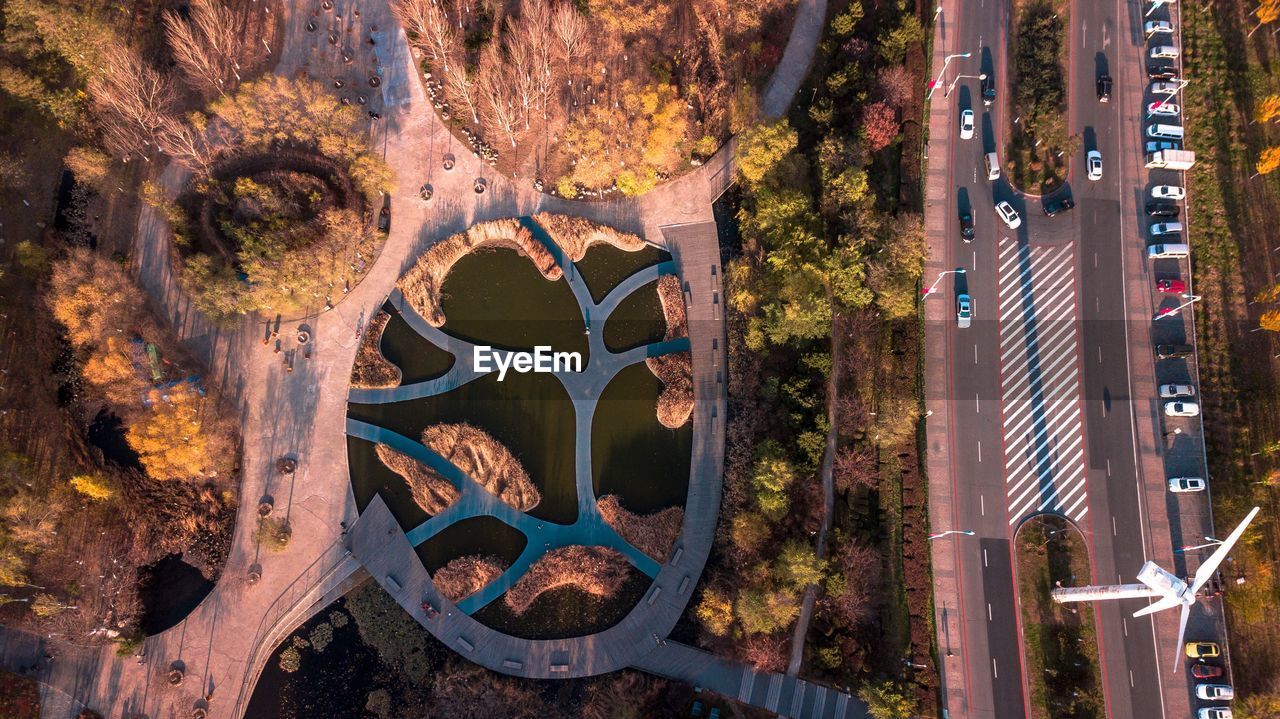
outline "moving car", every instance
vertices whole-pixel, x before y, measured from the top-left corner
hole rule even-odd
[[[1147,109],[1149,114],[1153,115],[1168,116],[1176,116],[1180,114],[1180,107],[1176,104],[1163,101],[1157,101],[1149,104]]]
[[[956,301],[957,321],[959,328],[969,328],[973,314],[972,300],[968,294],[959,294]]]
[[[1147,35],[1162,34],[1173,34],[1173,27],[1170,22],[1163,20],[1156,20],[1154,21],[1149,21],[1144,24],[1144,32]]]
[[[1191,666],[1191,673],[1193,678],[1202,679],[1209,679],[1223,676],[1224,672],[1223,668],[1207,664],[1198,663]]]
[[[1195,477],[1176,477],[1168,479],[1168,487],[1170,492],[1177,493],[1191,493],[1205,491],[1206,484],[1203,478]]]
[[[1021,219],[1019,213],[1006,201],[1001,201],[995,205],[995,210],[1005,224],[1011,229],[1017,229],[1021,224]]]
[[[1173,417],[1193,417],[1198,416],[1200,412],[1198,404],[1194,402],[1184,401],[1177,401],[1173,402],[1166,402],[1164,405],[1164,412],[1166,416]]]
[[[1173,46],[1164,45],[1152,46],[1148,56],[1153,59],[1175,59],[1179,57],[1179,52],[1177,48]]]
[[[1195,659],[1216,658],[1221,657],[1221,650],[1218,644],[1211,642],[1189,642],[1185,644],[1185,652],[1187,657]]]
[[[1171,383],[1169,384],[1163,384],[1159,386],[1159,393],[1161,398],[1168,399],[1187,397],[1193,397],[1195,394],[1195,389],[1192,385]]]
[[[1215,701],[1229,701],[1234,699],[1234,690],[1230,685],[1222,684],[1212,684],[1198,683],[1196,686],[1196,696],[1202,700]]]
[[[1186,292],[1186,283],[1178,279],[1161,279],[1156,281],[1156,290],[1161,293],[1174,294],[1180,294]]]
[[[988,180],[993,181],[998,180],[1001,174],[1000,163],[996,152],[989,152],[984,157],[984,161],[987,172]]]
[[[1233,719],[1233,713],[1231,709],[1223,707],[1208,707],[1199,709],[1197,713],[1197,719]]]
[[[1087,176],[1089,180],[1096,181],[1102,179],[1102,156],[1099,150],[1091,150],[1087,152],[1086,160],[1087,164]]]
[[[1145,205],[1146,215],[1154,217],[1165,217],[1176,218],[1179,213],[1179,207],[1176,203],[1160,202],[1150,202]]]
[[[1171,63],[1155,61],[1147,63],[1147,73],[1150,80],[1177,80],[1178,74],[1178,69],[1175,65]]]
[[[1169,95],[1176,94],[1180,89],[1181,83],[1174,78],[1169,79],[1171,80],[1151,82],[1150,92],[1154,94],[1164,94]]]
[[[1158,359],[1184,358],[1189,357],[1193,353],[1194,349],[1190,344],[1158,344],[1155,349]]]
[[[1097,97],[1100,102],[1109,102],[1113,81],[1109,75],[1104,74],[1097,77],[1096,85]]]
[[[1185,189],[1179,186],[1161,185],[1157,185],[1151,189],[1150,196],[1155,199],[1181,200],[1185,198]]]
[[[985,73],[980,76],[980,84],[983,101],[984,106],[991,106],[994,102],[996,98],[996,91],[993,78]]]
[[[1060,213],[1074,208],[1075,204],[1072,198],[1068,197],[1045,204],[1043,208],[1045,215],[1049,217],[1053,217]]]
[[[1173,235],[1181,233],[1183,229],[1182,223],[1176,222],[1163,222],[1161,223],[1156,223],[1151,226],[1150,231],[1152,236],[1160,236]]]
[[[960,121],[960,135],[961,139],[972,139],[974,135],[975,123],[975,117],[972,109],[966,109],[961,112]]]
[[[963,241],[967,243],[972,241],[975,236],[975,225],[973,216],[971,210],[961,210],[959,217],[961,229],[961,234]]]

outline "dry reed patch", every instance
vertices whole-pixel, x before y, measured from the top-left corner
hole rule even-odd
[[[675,429],[684,425],[690,418],[694,405],[692,378],[691,351],[686,351],[646,359],[647,368],[665,385],[656,404],[657,419],[664,427]],[[658,279],[657,290],[666,325],[664,341],[688,336],[687,316],[679,281],[675,275],[663,275]]]
[[[375,448],[378,457],[387,467],[402,477],[409,487],[415,503],[428,514],[433,516],[442,512],[457,499],[460,493],[454,485],[425,464],[384,444],[379,443]]]
[[[476,592],[500,576],[508,566],[500,559],[493,556],[469,555],[453,559],[433,574],[433,581],[438,591],[452,602],[457,603]]]
[[[571,586],[594,596],[607,598],[613,596],[627,579],[629,565],[625,557],[618,551],[608,547],[572,545],[547,552],[536,562],[528,570],[505,595],[504,602],[517,615],[523,614],[541,594],[560,587]]]
[[[597,243],[605,243],[627,252],[635,252],[645,248],[645,242],[639,236],[596,223],[580,217],[543,212],[532,217],[548,234],[569,260],[575,262],[581,260],[591,246]]]
[[[427,427],[422,434],[422,444],[452,463],[491,493],[516,510],[527,511],[540,503],[540,493],[519,461],[506,447],[484,431],[465,423],[453,424],[438,424]]]
[[[687,314],[679,279],[674,273],[660,276],[657,285],[657,290],[666,326],[664,341],[688,336]]]
[[[402,376],[399,368],[385,358],[381,351],[380,344],[384,330],[391,317],[389,313],[380,311],[370,320],[357,353],[352,374],[351,385],[356,388],[364,389],[397,387],[401,382]]]
[[[619,497],[615,495],[606,495],[599,498],[598,507],[602,517],[623,539],[640,551],[655,560],[661,562],[666,558],[680,533],[683,519],[683,510],[679,507],[669,507],[655,513],[644,515],[635,514],[624,508]]]
[[[516,219],[507,218],[479,223],[460,233],[455,234],[435,244],[422,255],[396,284],[411,305],[431,326],[442,327],[447,321],[441,308],[441,292],[446,279],[453,266],[464,256],[480,248],[511,248],[528,258],[545,278],[552,281],[560,279],[564,273],[549,250],[541,243]]]

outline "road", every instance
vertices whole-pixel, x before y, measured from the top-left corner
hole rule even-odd
[[[933,99],[927,219],[932,253],[926,284],[943,271],[965,269],[944,279],[925,307],[930,330],[926,376],[933,530],[973,530],[976,536],[950,535],[935,543],[934,561],[945,698],[951,717],[1025,717],[1028,712],[1011,546],[1016,529],[1030,517],[1045,511],[1069,517],[1087,537],[1095,583],[1129,582],[1148,558],[1180,574],[1193,569],[1172,549],[1212,533],[1204,497],[1177,498],[1164,491],[1165,476],[1204,475],[1199,421],[1162,421],[1155,383],[1194,380],[1194,362],[1154,362],[1152,342],[1181,342],[1193,335],[1183,317],[1150,322],[1159,300],[1152,289],[1155,277],[1186,277],[1185,266],[1169,260],[1150,268],[1143,256],[1147,223],[1143,206],[1150,183],[1182,184],[1175,173],[1151,173],[1142,166],[1145,77],[1141,8],[1114,0],[1071,4],[1068,129],[1081,138],[1067,187],[1044,201],[1072,195],[1077,207],[1050,219],[1042,213],[1043,200],[985,178],[984,153],[1002,152],[1008,129],[1006,47],[1009,5],[997,0],[982,0],[959,11],[943,2],[935,44],[935,69],[947,55],[969,52],[970,58],[954,58]],[[1185,670],[1171,674],[1176,617],[1131,618],[1146,599],[1096,605],[1107,716],[1160,718],[1186,715],[1191,706]],[[954,296],[969,293],[976,309],[973,327],[960,330],[954,320]],[[1020,228],[1009,230],[990,208],[1001,199],[1010,202],[1024,219]],[[1191,632],[1214,633],[1216,607],[1202,605],[1193,616]],[[1098,182],[1085,179],[1084,153],[1094,148],[1103,153],[1104,173]],[[968,244],[960,236],[957,217],[961,207],[972,207],[977,236]],[[977,74],[995,77],[999,99],[990,107],[982,106]],[[964,141],[955,130],[964,107],[977,113],[977,135]],[[1116,78],[1110,103],[1098,102],[1093,79],[1102,71]]]

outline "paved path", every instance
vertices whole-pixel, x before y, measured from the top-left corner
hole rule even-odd
[[[368,91],[370,106],[382,108],[384,119],[374,124],[370,137],[392,166],[396,179],[392,194],[393,223],[387,242],[369,272],[332,311],[302,317],[312,332],[312,358],[295,357],[294,371],[287,374],[280,358],[261,344],[263,322],[249,318],[230,328],[215,327],[202,319],[174,280],[169,227],[154,209],[142,207],[132,260],[142,283],[183,340],[210,367],[206,379],[240,408],[244,441],[241,496],[246,506],[270,495],[293,529],[291,546],[279,555],[262,551],[254,538],[256,519],[251,512],[239,513],[225,570],[213,592],[179,625],[146,641],[144,661],[115,656],[113,648],[62,650],[53,683],[75,700],[46,704],[46,716],[66,719],[65,706],[81,703],[114,714],[124,709],[159,716],[185,716],[208,694],[210,717],[238,717],[274,642],[306,619],[295,607],[309,606],[342,590],[360,574],[343,556],[339,523],[354,523],[357,515],[346,469],[345,422],[348,380],[361,329],[408,265],[430,243],[482,220],[552,211],[573,214],[639,234],[671,251],[690,290],[690,332],[698,396],[708,398],[695,409],[694,472],[718,477],[722,463],[724,402],[720,275],[711,204],[732,181],[732,141],[699,169],[639,197],[599,203],[572,202],[535,193],[526,181],[514,185],[476,158],[441,125],[425,98],[403,34],[392,19],[386,0],[359,2],[360,18],[355,17],[356,0],[337,0],[334,10],[354,38],[374,33],[376,45],[361,50],[377,57],[382,93]],[[703,519],[686,522],[681,541],[690,548],[661,567],[654,585],[663,591],[649,606],[683,603],[707,556],[715,526],[715,512],[694,512],[697,503],[719,506],[719,481],[691,487],[685,512]],[[768,117],[781,114],[803,80],[823,22],[825,2],[802,0],[787,51],[768,87],[762,109]],[[339,50],[305,30],[311,5],[285,4],[285,38],[276,72],[287,77],[306,72],[324,81],[345,73]],[[171,164],[158,181],[172,195],[187,181],[181,170]],[[298,471],[287,479],[273,473],[274,460],[287,453],[299,459]],[[673,607],[647,629],[665,637],[681,613]],[[173,662],[184,664],[187,678],[180,687],[168,687],[164,677]],[[416,190],[430,182],[436,194],[429,204],[419,201]],[[446,173],[440,166],[446,153],[456,156],[456,168]],[[486,179],[489,191],[477,196],[471,188],[476,178]],[[246,578],[251,570],[261,572],[261,581],[251,585]]]

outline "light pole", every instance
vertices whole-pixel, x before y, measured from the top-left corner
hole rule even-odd
[[[943,66],[937,78],[928,83],[929,91],[926,97],[927,100],[931,98],[938,85],[941,81],[951,60],[958,57],[967,58],[971,56],[971,52],[952,54],[945,57]]]
[[[1151,7],[1144,15],[1144,18],[1148,16],[1157,9],[1163,5],[1167,3],[1171,4],[1174,0],[1152,0]]]
[[[949,96],[954,89],[960,79],[973,79],[986,80],[986,73],[981,73],[978,75],[972,75],[958,74],[953,80],[944,94],[944,98]]]
[[[1172,100],[1183,88],[1189,84],[1190,80],[1180,79],[1178,86],[1172,93],[1168,93],[1163,100],[1154,106],[1148,113],[1147,117],[1149,118],[1153,116],[1156,110],[1162,108]]]
[[[1153,321],[1166,317],[1171,317],[1179,314],[1182,309],[1202,299],[1202,297],[1198,296],[1183,294],[1182,297],[1187,300],[1176,307],[1168,309],[1162,309],[1153,317]]]
[[[967,536],[973,536],[977,533],[972,530],[949,530],[929,535],[928,540],[934,540],[954,534],[959,534]]]
[[[1184,546],[1174,551],[1180,553],[1216,546],[1224,543],[1220,540],[1207,536],[1204,538],[1208,543],[1197,545]]]
[[[922,291],[922,297],[926,298],[930,295],[935,292],[938,285],[941,281],[943,277],[949,274],[965,274],[965,268],[958,268],[954,270],[944,271],[940,273],[931,286],[923,290]]]

